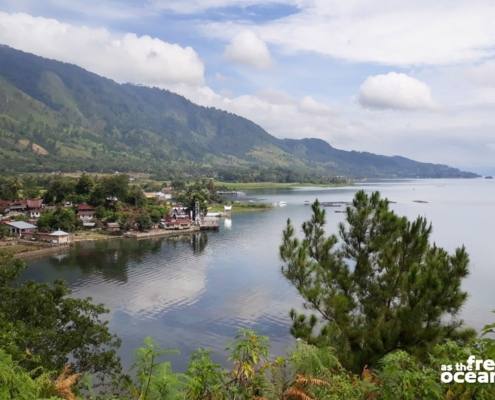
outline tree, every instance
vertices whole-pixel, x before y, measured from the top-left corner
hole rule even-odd
[[[43,197],[46,203],[53,203],[57,204],[62,202],[74,193],[75,188],[75,184],[73,179],[68,178],[61,176],[57,176],[51,180]]]
[[[136,222],[140,231],[146,231],[152,228],[152,222],[149,214],[145,211],[141,211],[137,217]]]
[[[133,185],[129,187],[129,188],[126,200],[127,203],[132,205],[135,207],[143,207],[146,203],[146,198],[144,194],[142,189],[138,186],[137,185]]]
[[[50,285],[31,282],[19,283],[19,275],[25,266],[23,262],[2,254],[0,258],[0,318],[0,347],[9,353],[18,364],[29,371],[35,376],[44,371],[61,371],[66,364],[72,365],[74,372],[85,372],[95,374],[100,380],[104,377],[111,378],[120,374],[121,366],[115,351],[120,344],[120,340],[109,332],[108,322],[102,320],[102,315],[108,311],[101,305],[95,305],[88,299],[70,298],[70,291],[62,282],[57,281]]]
[[[84,173],[79,177],[75,187],[75,191],[78,195],[85,196],[89,196],[94,186],[94,181],[91,176],[88,175]]]
[[[50,211],[42,213],[37,222],[38,228],[43,231],[47,231],[59,229],[70,232],[73,232],[77,228],[79,221],[75,212],[73,209],[59,207],[54,212]]]
[[[423,356],[437,343],[448,338],[467,338],[473,332],[462,328],[462,322],[454,318],[465,301],[467,294],[461,290],[461,281],[468,273],[469,258],[463,246],[450,253],[430,242],[431,227],[422,216],[411,222],[390,210],[388,201],[381,198],[378,192],[369,196],[360,190],[346,212],[346,222],[339,225],[340,246],[336,235],[325,236],[325,212],[316,200],[312,207],[313,213],[312,219],[303,224],[304,239],[300,240],[294,237],[294,228],[288,220],[279,254],[283,260],[282,273],[297,289],[305,301],[305,307],[313,312],[310,316],[291,310],[292,334],[314,344],[334,346],[345,367],[359,372],[365,365],[373,365],[386,354],[396,349],[403,349],[415,355]]]
[[[6,237],[10,236],[10,230],[8,226],[4,224],[0,224],[0,239],[2,239]]]
[[[22,182],[16,177],[7,177],[9,178],[0,177],[0,199],[7,200],[16,200],[19,198],[19,194],[22,188]]]

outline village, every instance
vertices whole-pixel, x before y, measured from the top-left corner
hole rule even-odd
[[[21,244],[22,252],[30,252],[30,248],[38,250],[42,248],[59,248],[80,241],[119,237],[131,237],[136,238],[158,236],[169,236],[207,230],[219,230],[218,218],[225,215],[230,216],[232,205],[223,202],[221,195],[217,195],[214,186],[205,182],[196,182],[192,184],[175,183],[175,188],[169,184],[153,191],[146,191],[135,183],[126,175],[118,175],[100,178],[93,178],[84,174],[77,179],[62,177],[56,177],[40,190],[37,198],[0,199],[0,245],[4,248]],[[216,203],[215,212],[208,212],[208,203]],[[22,197],[22,190],[17,190],[14,197]],[[7,190],[8,196],[13,197]]]

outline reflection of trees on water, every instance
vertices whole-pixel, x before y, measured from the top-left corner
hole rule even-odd
[[[199,232],[192,235],[191,244],[194,254],[201,254],[204,250],[205,249],[208,242],[208,237],[207,233],[203,232]]]
[[[132,262],[137,263],[141,263],[146,255],[152,253],[157,253],[161,250],[162,241],[143,240],[127,240],[119,240],[99,241],[91,243],[82,243],[77,245],[73,248],[61,259],[51,258],[49,263],[56,269],[79,268],[85,274],[100,273],[105,279],[127,282],[127,265]]]
[[[158,254],[164,245],[174,248],[182,247],[186,251],[184,244],[189,244],[194,254],[199,254],[203,252],[208,242],[208,235],[204,232],[199,232],[192,235],[186,235],[168,239],[160,238],[142,240],[122,239],[103,241],[97,241],[90,243],[82,243],[78,244],[62,257],[51,257],[49,260],[50,265],[56,270],[66,272],[71,269],[78,268],[83,274],[88,275],[95,273],[102,275],[105,279],[117,281],[125,283],[128,279],[128,264],[141,264],[148,254]]]

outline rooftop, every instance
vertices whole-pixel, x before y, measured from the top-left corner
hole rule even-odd
[[[50,232],[50,236],[66,236],[70,235],[66,232],[61,230],[57,230],[55,231],[51,233]]]
[[[36,226],[32,224],[22,221],[10,221],[12,222],[7,222],[6,224],[17,229],[36,229]]]

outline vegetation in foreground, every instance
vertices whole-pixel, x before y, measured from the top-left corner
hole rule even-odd
[[[292,333],[301,339],[286,357],[271,358],[268,339],[243,329],[229,348],[231,367],[226,369],[213,362],[208,351],[201,348],[192,355],[187,370],[181,373],[174,372],[170,363],[163,360],[167,353],[148,339],[137,352],[134,368],[129,375],[123,374],[116,354],[118,339],[110,333],[103,317],[105,309],[86,300],[72,299],[68,290],[60,281],[51,285],[16,282],[23,264],[9,257],[2,257],[0,264],[0,399],[87,399],[158,400],[166,399],[221,400],[398,399],[476,399],[487,400],[495,398],[495,385],[474,383],[440,384],[440,365],[464,362],[471,354],[481,359],[495,359],[494,325],[487,326],[479,338],[454,318],[466,297],[459,285],[468,271],[468,256],[462,247],[451,254],[429,242],[431,227],[422,217],[412,221],[395,215],[378,193],[369,196],[360,191],[347,211],[346,222],[340,227],[339,238],[324,233],[325,213],[315,202],[312,219],[303,225],[303,239],[297,239],[290,221],[284,233],[280,252],[283,263],[282,272],[299,290],[312,316],[291,312],[294,324]]]

